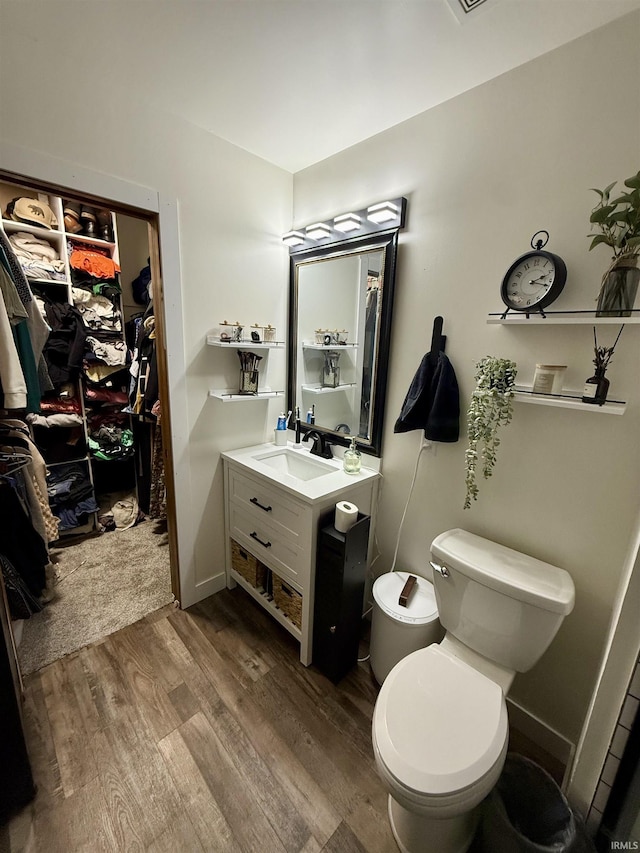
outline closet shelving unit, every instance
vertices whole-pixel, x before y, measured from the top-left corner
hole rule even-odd
[[[27,277],[34,295],[43,295],[56,302],[73,303],[72,283],[70,259],[72,245],[77,245],[88,249],[99,248],[106,251],[113,261],[119,262],[115,215],[111,212],[111,228],[114,238],[111,242],[94,237],[69,233],[64,230],[64,202],[62,197],[39,191],[32,187],[10,182],[0,182],[0,210],[2,214],[1,227],[8,236],[20,232],[28,233],[51,244],[64,264],[64,280]],[[95,498],[95,478],[94,466],[101,463],[91,457],[89,449],[88,414],[91,406],[86,400],[84,383],[82,375],[74,382],[75,394],[80,406],[82,422],[82,444],[77,455],[61,461],[51,461],[41,446],[40,448],[48,468],[53,470],[58,466],[72,463],[85,465]],[[4,218],[7,205],[12,199],[21,197],[33,198],[48,204],[56,217],[57,225],[50,229]],[[97,512],[87,514],[87,522],[59,533],[61,537],[92,532],[97,526]],[[120,312],[122,330],[118,337],[124,340],[124,317],[121,294],[115,303]],[[38,446],[38,431],[32,427],[31,431]]]
[[[540,313],[489,313],[487,324],[524,326],[577,325],[601,326],[608,325],[640,325],[640,309],[633,309],[629,316],[615,316],[608,317],[598,316],[596,310],[545,311],[544,315]],[[613,415],[623,415],[626,409],[625,401],[607,400],[602,406],[582,402],[582,392],[578,390],[565,390],[560,394],[544,394],[534,393],[531,386],[516,386],[515,396],[518,401],[526,404],[539,405]]]
[[[229,350],[240,349],[253,351],[274,350],[285,351],[285,341],[254,342],[250,339],[238,341],[221,341],[218,336],[211,334],[206,337],[206,345]],[[211,389],[208,396],[224,403],[237,402],[252,402],[285,396],[283,391],[274,390],[267,388],[254,394],[240,394],[232,389]]]

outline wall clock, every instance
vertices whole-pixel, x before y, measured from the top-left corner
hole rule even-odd
[[[548,232],[540,231],[535,233],[531,240],[532,251],[523,254],[514,261],[506,272],[501,285],[501,299],[508,308],[501,317],[505,318],[509,310],[527,313],[539,312],[544,316],[543,309],[552,303],[561,293],[565,284],[567,271],[564,261],[558,256],[543,249],[549,238]]]

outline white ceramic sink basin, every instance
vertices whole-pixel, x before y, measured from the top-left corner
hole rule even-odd
[[[253,458],[277,472],[291,476],[303,481],[313,480],[336,471],[335,467],[307,454],[301,454],[288,448],[283,447],[269,452],[255,455]]]

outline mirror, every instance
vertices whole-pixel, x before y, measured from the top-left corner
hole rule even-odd
[[[348,436],[355,435],[361,451],[380,456],[381,450],[398,234],[395,230],[292,254],[291,261],[289,319],[288,409],[294,412],[299,408],[303,431],[312,428],[330,434],[332,443],[348,445]],[[305,422],[308,410],[314,411],[315,420],[313,428]]]

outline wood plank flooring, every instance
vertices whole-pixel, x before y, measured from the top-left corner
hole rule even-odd
[[[66,853],[108,851],[152,851],[156,853],[244,853],[318,853],[397,853],[387,820],[386,797],[376,771],[371,748],[370,726],[377,690],[366,663],[358,665],[337,687],[316,670],[299,664],[299,645],[240,589],[222,592],[186,612],[170,606],[29,676],[26,680],[26,731],[38,793],[36,799],[0,831],[0,850],[10,853]]]
[[[362,853],[398,853],[387,820],[387,798],[376,771],[371,748],[371,717],[378,690],[366,662],[360,664],[336,686],[315,669],[299,664],[299,644],[240,589],[224,591],[185,612],[170,605],[26,678],[25,726],[38,791],[36,800],[0,830],[0,853],[98,853],[102,851],[147,851],[151,853]],[[516,748],[561,778],[562,769],[545,760],[545,754],[519,737]]]

